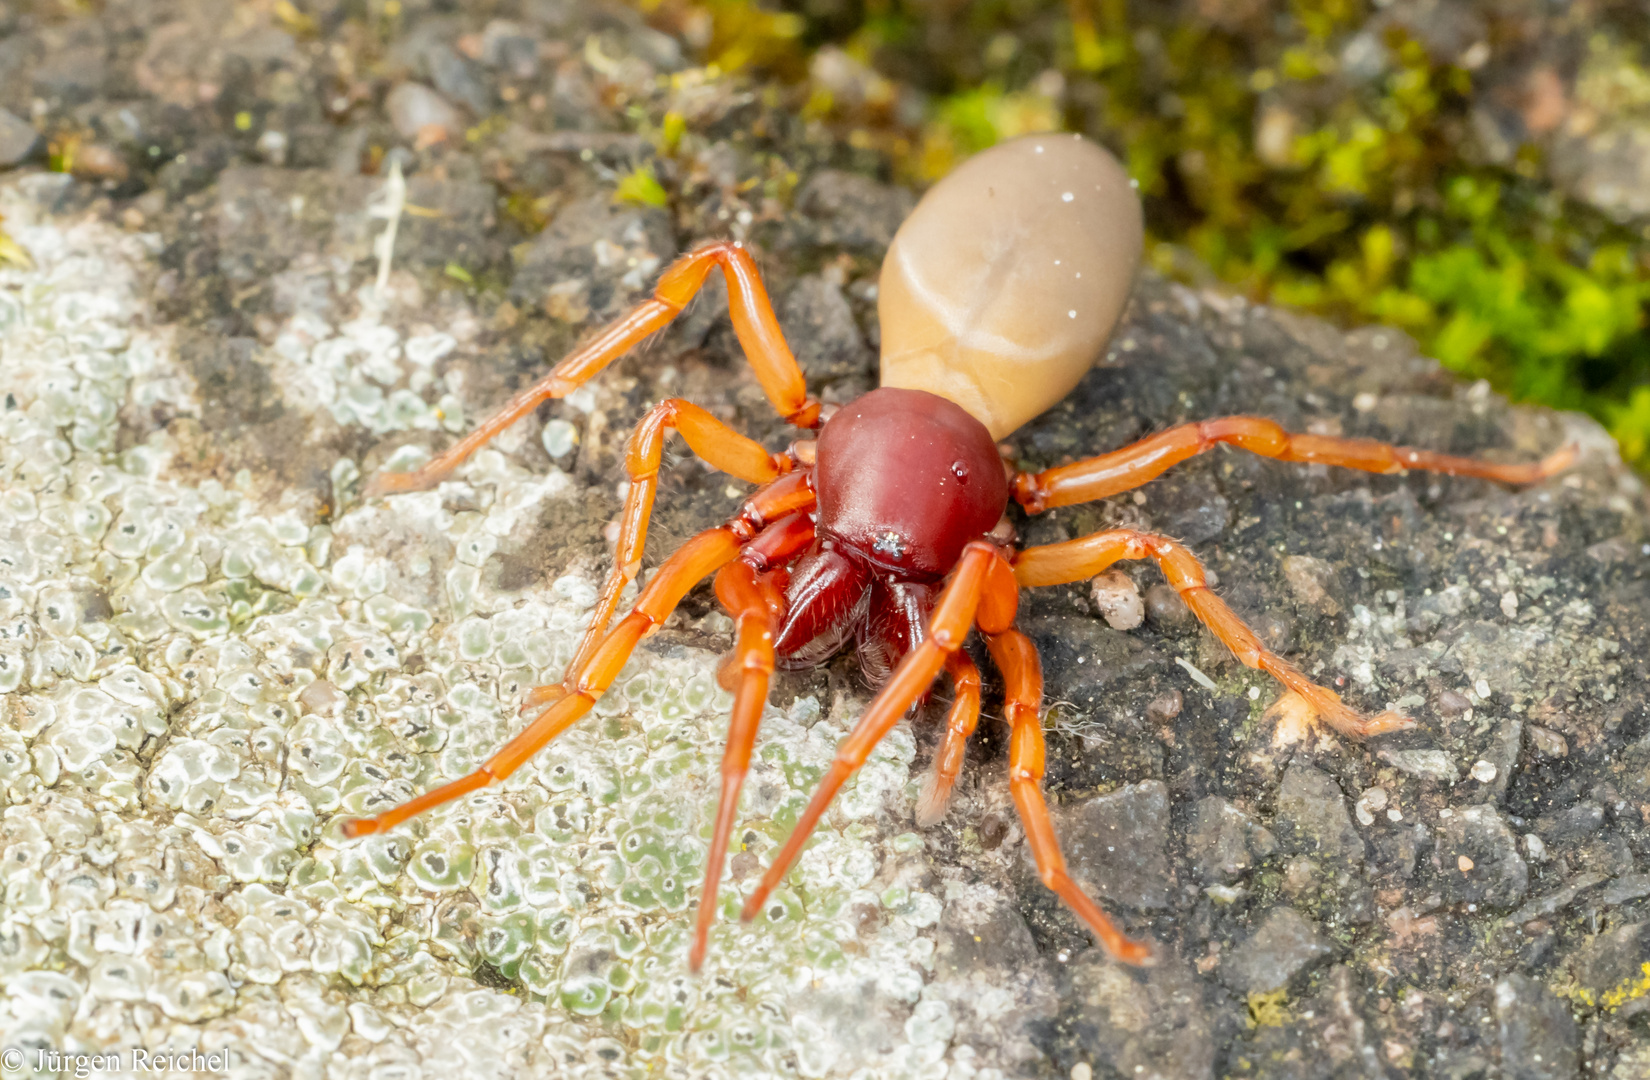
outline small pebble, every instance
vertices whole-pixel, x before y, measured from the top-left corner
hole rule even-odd
[[[1494,780],[1497,774],[1497,769],[1495,765],[1485,760],[1479,759],[1472,767],[1470,771],[1471,777],[1481,783],[1488,783]]]
[[[576,427],[565,419],[557,418],[549,421],[543,429],[542,440],[545,451],[554,459],[562,458],[572,451],[578,442],[578,432]]]
[[[1135,582],[1121,570],[1111,569],[1095,577],[1091,584],[1091,597],[1098,612],[1112,629],[1129,630],[1136,628],[1145,620],[1145,604]]]
[[[1156,628],[1167,630],[1179,630],[1190,626],[1195,618],[1172,586],[1160,583],[1149,587],[1146,591],[1144,598],[1146,613]]]
[[[22,162],[32,154],[40,142],[39,134],[32,125],[5,109],[0,109],[0,167],[8,167]]]
[[[1464,873],[1469,872],[1474,868],[1474,863],[1472,859],[1465,855],[1458,856],[1458,867]]]
[[[96,143],[81,144],[73,157],[72,173],[79,178],[86,179],[113,180],[117,181],[126,179],[129,174],[129,168],[123,155],[118,151],[108,146]]]
[[[1567,756],[1568,750],[1567,742],[1563,736],[1549,729],[1536,725],[1531,725],[1525,729],[1532,748],[1540,757],[1557,758]]]
[[[1375,813],[1387,807],[1389,796],[1383,788],[1373,787],[1366,790],[1361,794],[1354,807],[1355,815],[1360,823],[1366,826],[1372,825],[1375,820]]]
[[[1472,709],[1472,701],[1464,695],[1454,690],[1445,690],[1439,696],[1437,702],[1437,710],[1444,716],[1448,718],[1458,718],[1470,713]]]
[[[430,137],[438,130],[448,136],[462,130],[464,125],[462,114],[436,91],[416,82],[406,82],[394,87],[385,100],[385,110],[392,125],[401,136],[408,139]]]
[[[273,165],[284,165],[287,157],[288,139],[285,133],[274,129],[262,131],[254,147],[262,159]]]
[[[1169,690],[1153,698],[1146,707],[1146,717],[1158,723],[1163,723],[1180,715],[1184,701],[1182,693],[1178,690]]]

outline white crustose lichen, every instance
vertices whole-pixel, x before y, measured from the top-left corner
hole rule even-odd
[[[377,838],[341,841],[337,821],[467,772],[518,727],[514,706],[526,687],[559,679],[595,593],[576,573],[499,592],[481,570],[493,553],[531,542],[540,515],[575,492],[560,469],[533,472],[489,451],[462,472],[461,500],[434,492],[349,507],[328,526],[265,475],[189,472],[156,415],[204,417],[190,374],[146,299],[158,240],[42,209],[68,177],[32,176],[0,186],[0,214],[36,266],[0,268],[0,889],[0,1033],[6,1045],[85,1052],[136,1047],[230,1049],[234,1075],[487,1077],[549,1075],[989,1075],[953,1037],[952,998],[936,996],[931,973],[940,900],[917,886],[909,827],[913,741],[903,728],[873,758],[798,865],[801,892],[783,890],[757,925],[718,920],[706,978],[689,977],[685,960],[730,701],[714,684],[715,656],[693,648],[643,649],[590,717],[505,783]],[[457,412],[431,368],[463,339],[413,326],[417,314],[378,300],[369,262],[343,278],[359,287],[291,315],[261,354],[289,411],[374,433],[451,425]],[[807,697],[767,715],[736,838],[768,853],[785,832],[860,707],[851,701],[828,717]],[[341,490],[360,473],[346,460],[332,470]]]

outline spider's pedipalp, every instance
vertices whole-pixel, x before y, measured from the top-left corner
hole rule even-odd
[[[747,900],[740,917],[747,921],[754,918],[791,866],[839,790],[867,759],[874,748],[928,689],[945,664],[947,656],[958,651],[973,625],[987,582],[1003,580],[989,572],[1003,557],[992,544],[973,540],[965,548],[951,576],[935,603],[926,638],[900,661],[889,680],[875,696],[848,737],[839,745],[835,758],[785,844]]]
[[[981,680],[978,668],[965,651],[959,649],[946,659],[946,670],[952,679],[955,699],[945,721],[945,731],[935,753],[931,770],[921,789],[914,814],[917,825],[922,828],[931,827],[943,818],[966,754],[966,743],[978,724],[981,699]]]
[[[768,484],[793,468],[788,454],[774,454],[720,421],[700,407],[683,399],[668,399],[653,407],[635,427],[627,444],[625,466],[629,486],[620,518],[620,532],[614,555],[614,563],[604,583],[587,628],[568,665],[562,684],[563,693],[570,691],[572,681],[603,637],[624,591],[640,570],[658,479],[665,438],[670,430],[678,431],[695,454],[716,469],[749,483]]]

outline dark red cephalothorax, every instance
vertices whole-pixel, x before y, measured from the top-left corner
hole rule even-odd
[[[864,670],[876,686],[885,681],[894,664],[922,639],[934,586],[956,562],[966,542],[988,534],[1001,518],[1008,498],[1008,480],[1000,454],[983,424],[951,401],[919,390],[879,388],[838,409],[819,431],[814,484],[818,503],[815,545],[794,569],[786,594],[788,612],[776,636],[775,649],[784,666],[803,666],[835,652],[846,641],[857,637]]]

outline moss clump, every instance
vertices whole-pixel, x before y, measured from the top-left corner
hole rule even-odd
[[[1486,62],[1499,31],[1488,13],[1486,39],[1448,57],[1401,22],[1358,0],[1201,0],[1192,19],[1183,5],[1127,4],[1122,0],[974,0],[942,9],[932,0],[865,0],[861,3],[805,3],[806,29],[789,23],[740,55],[765,56],[784,71],[815,71],[806,116],[848,128],[851,143],[887,151],[907,180],[930,182],[971,153],[1016,133],[1063,128],[1085,132],[1120,151],[1146,199],[1153,264],[1182,279],[1213,275],[1257,299],[1303,307],[1346,323],[1383,322],[1403,328],[1452,369],[1527,401],[1587,410],[1610,426],[1630,460],[1650,466],[1650,343],[1642,332],[1650,284],[1650,230],[1617,220],[1561,192],[1549,178],[1542,141],[1528,134],[1487,150],[1480,115],[1498,76]],[[1594,27],[1553,24],[1547,31],[1585,36],[1583,61],[1567,100],[1572,116],[1650,115],[1650,83],[1634,26],[1611,26],[1608,12]],[[713,44],[763,31],[751,0],[680,1],[673,22],[707,19]],[[860,74],[859,91],[842,92],[843,70]],[[835,79],[821,78],[823,56]]]

